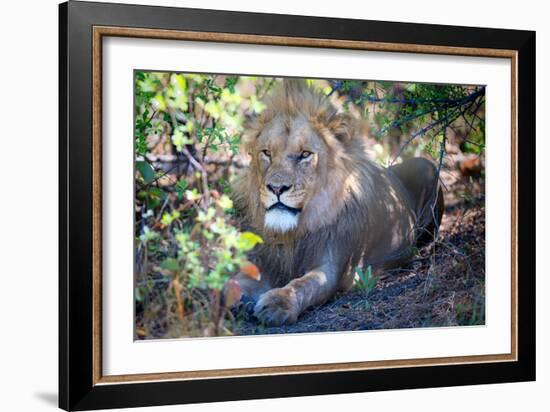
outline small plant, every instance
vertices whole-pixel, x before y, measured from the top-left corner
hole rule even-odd
[[[240,272],[254,279],[259,278],[259,269],[247,260],[247,253],[263,240],[254,233],[239,231],[235,220],[236,214],[230,196],[230,185],[235,169],[224,165],[232,165],[239,151],[245,112],[257,113],[264,109],[254,93],[245,99],[235,91],[241,78],[232,76],[144,72],[137,72],[135,80],[136,92],[135,144],[136,200],[136,314],[136,334],[138,338],[156,337],[211,336],[232,334],[236,326],[230,309],[241,297],[240,285],[231,279],[234,274]],[[272,83],[261,78],[245,78],[245,87],[253,87],[266,92]],[[174,166],[160,165],[161,160],[172,155]]]
[[[377,283],[377,279],[372,275],[372,268],[370,264],[363,270],[359,267],[355,267],[355,273],[356,275],[354,281],[354,285],[356,289],[364,292],[368,292],[374,289]]]
[[[215,194],[210,206],[198,210],[194,226],[189,230],[175,230],[178,251],[176,257],[165,258],[160,267],[169,271],[172,277],[173,292],[176,296],[178,324],[172,329],[177,331],[176,335],[191,335],[214,336],[231,334],[233,321],[230,309],[241,297],[240,285],[231,279],[232,275],[244,269],[244,273],[250,273],[251,264],[245,255],[263,240],[252,232],[240,232],[227,220],[227,213],[234,206],[228,196]],[[163,219],[168,223],[174,214],[164,214]]]
[[[184,202],[176,209],[164,212],[159,217],[150,212],[143,215],[143,228],[138,237],[142,271],[147,279],[152,274],[157,273],[168,287],[164,292],[163,302],[166,307],[166,328],[170,337],[189,336],[215,336],[232,334],[234,320],[230,310],[233,305],[239,301],[241,293],[238,283],[231,279],[234,274],[241,272],[254,279],[259,279],[259,269],[247,260],[247,253],[264,241],[257,235],[250,232],[240,232],[231,221],[231,213],[234,204],[227,195],[219,195],[217,191],[210,192],[210,200],[205,200],[206,195],[195,190],[187,190],[184,195]],[[143,302],[143,296],[150,295],[152,286],[150,281],[144,283],[144,287],[136,289],[136,299]],[[147,331],[137,330],[143,335],[147,336]],[[181,219],[184,214],[193,218]]]

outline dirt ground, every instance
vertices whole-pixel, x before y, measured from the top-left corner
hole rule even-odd
[[[407,266],[380,274],[376,285],[370,290],[355,289],[345,294],[338,295],[324,305],[308,309],[294,325],[278,327],[265,327],[243,309],[237,314],[236,334],[241,335],[386,329],[471,325],[485,324],[485,197],[482,177],[466,177],[457,170],[446,170],[441,176],[445,189],[446,208],[437,241],[420,249],[418,255]]]

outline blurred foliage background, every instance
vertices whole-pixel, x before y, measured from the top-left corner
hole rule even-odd
[[[238,284],[229,278],[240,271],[253,278],[259,275],[258,268],[246,260],[246,253],[263,240],[257,234],[240,231],[231,199],[230,183],[237,172],[247,164],[247,156],[239,150],[245,119],[265,110],[264,99],[277,84],[281,78],[135,71],[135,256],[136,262],[135,285],[136,324],[135,333],[137,339],[190,336],[213,336],[234,334],[241,319],[229,308],[241,298]],[[365,120],[369,127],[368,147],[373,159],[384,165],[389,165],[411,156],[426,156],[438,163],[440,170],[451,167],[460,169],[463,174],[483,177],[485,144],[485,88],[481,86],[424,84],[399,82],[307,79],[308,83],[322,92],[339,108]]]

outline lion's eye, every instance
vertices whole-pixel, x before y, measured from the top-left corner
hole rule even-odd
[[[271,152],[268,150],[262,150],[261,153],[268,158],[271,158]]]
[[[300,155],[300,160],[303,160],[308,158],[314,153],[307,151],[303,151]]]

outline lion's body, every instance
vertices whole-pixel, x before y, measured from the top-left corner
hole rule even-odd
[[[326,99],[297,82],[287,82],[268,104],[268,110],[250,126],[244,145],[252,156],[251,165],[236,181],[233,188],[236,204],[243,217],[243,223],[262,237],[264,242],[250,258],[260,267],[262,279],[259,283],[242,276],[238,278],[244,293],[258,299],[254,313],[263,321],[270,324],[292,323],[309,306],[323,303],[338,290],[347,290],[352,284],[354,267],[370,265],[374,272],[399,265],[409,259],[417,242],[427,230],[438,229],[443,206],[435,165],[424,159],[412,159],[394,167],[383,168],[369,159],[365,146],[365,138],[360,126],[347,116],[339,115]],[[286,220],[273,224],[282,215]],[[295,155],[301,151],[308,157]]]

